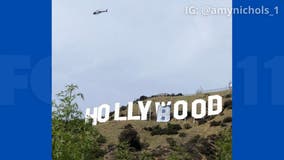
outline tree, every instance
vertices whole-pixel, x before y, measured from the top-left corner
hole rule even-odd
[[[82,160],[93,159],[101,157],[104,155],[104,151],[100,149],[99,142],[102,137],[90,123],[85,123],[82,117],[82,113],[79,109],[78,105],[76,101],[79,98],[84,100],[83,94],[77,92],[78,86],[73,84],[66,86],[65,90],[64,90],[57,94],[57,97],[60,103],[53,102],[52,123],[52,160],[65,160],[71,159],[75,160],[79,159]]]
[[[221,133],[220,137],[217,141],[216,143],[218,154],[217,152],[218,158],[216,159],[221,160],[231,160],[232,158],[232,130],[230,129],[228,130],[226,130]]]
[[[125,142],[130,146],[128,147],[132,147],[137,150],[141,150],[140,136],[139,138],[138,133],[131,125],[126,125],[125,128],[120,134],[118,138],[120,143]]]
[[[77,85],[73,84],[72,84],[70,85],[65,86],[66,89],[62,91],[57,94],[56,95],[59,100],[60,104],[56,104],[55,100],[53,103],[53,115],[52,113],[53,119],[58,119],[67,122],[71,120],[77,119],[81,119],[82,117],[82,113],[78,108],[78,104],[74,101],[78,98],[82,98],[80,99],[84,100],[84,97],[82,93],[79,93],[75,91],[80,88]]]

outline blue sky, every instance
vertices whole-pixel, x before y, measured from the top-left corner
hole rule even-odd
[[[205,89],[224,87],[232,78],[232,17],[222,15],[202,16],[185,15],[184,8],[189,6],[202,7],[231,7],[231,1],[225,0],[181,0],[177,1],[171,0],[119,0],[53,0],[53,60],[53,96],[67,84],[74,83],[78,84],[85,97],[85,101],[80,103],[80,107],[83,111],[87,107],[94,107],[104,103],[112,105],[116,102],[125,103],[143,95],[152,95],[160,93],[193,93],[201,86]],[[91,13],[97,9],[106,9],[110,12],[95,16]]]

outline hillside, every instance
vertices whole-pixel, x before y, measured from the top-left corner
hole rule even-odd
[[[155,121],[155,112],[152,113],[151,120],[145,121],[122,121],[120,122],[111,120],[105,123],[99,124],[96,127],[99,132],[106,138],[106,143],[102,146],[109,152],[105,155],[105,159],[113,159],[112,151],[111,146],[115,146],[119,144],[119,140],[118,138],[123,130],[125,130],[126,126],[130,124],[138,133],[139,138],[140,136],[140,141],[145,147],[141,150],[151,153],[157,152],[159,149],[161,153],[154,156],[156,160],[157,159],[168,159],[169,154],[174,150],[172,142],[175,144],[184,145],[185,143],[190,141],[198,136],[205,138],[211,137],[217,135],[221,133],[225,130],[230,130],[232,126],[232,120],[231,122],[232,112],[232,101],[231,90],[224,91],[212,93],[206,93],[189,96],[157,96],[143,99],[144,101],[148,100],[152,100],[153,102],[162,101],[172,101],[173,103],[178,100],[185,100],[191,104],[193,100],[201,98],[207,101],[207,96],[217,94],[223,97],[223,110],[221,114],[216,116],[211,117],[207,117],[203,119],[199,120],[195,120],[189,116],[186,120],[182,120],[178,121],[174,119],[171,119],[170,124],[177,124],[182,127],[178,132],[178,134],[171,134],[153,135],[151,131],[154,127],[158,125],[162,128],[167,128],[168,123],[159,123]],[[134,115],[139,115],[138,106],[135,102],[133,111]],[[126,115],[127,111],[127,107],[122,107],[120,115]],[[206,155],[202,154],[202,159],[209,159]],[[155,110],[153,104],[150,110]]]

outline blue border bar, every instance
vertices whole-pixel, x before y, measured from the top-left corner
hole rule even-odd
[[[283,126],[284,100],[283,74],[284,68],[284,57],[283,28],[284,30],[283,21],[284,19],[283,14],[284,8],[283,1],[277,0],[270,0],[272,1],[262,0],[248,1],[234,0],[233,3],[234,8],[251,6],[255,8],[263,6],[269,7],[272,11],[276,5],[279,9],[279,14],[274,16],[262,15],[239,15],[235,14],[233,17],[233,102],[233,159],[238,160],[265,159],[283,159],[284,130]]]
[[[10,0],[8,1],[1,1],[0,8],[0,74],[1,79],[0,88],[0,122],[1,126],[0,137],[0,159],[7,160],[18,159],[39,160],[51,160],[51,0]]]

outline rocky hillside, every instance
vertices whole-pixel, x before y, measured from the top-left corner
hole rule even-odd
[[[139,141],[138,147],[134,145],[131,147],[133,140],[125,141],[130,144],[129,154],[132,154],[132,158],[136,159],[142,155],[149,159],[216,159],[221,156],[230,157],[230,155],[222,155],[223,153],[218,146],[220,142],[223,146],[223,134],[225,133],[227,137],[231,138],[232,116],[232,94],[230,89],[222,92],[195,94],[191,96],[184,96],[180,94],[176,95],[163,95],[148,97],[144,96],[139,98],[142,100],[152,100],[153,102],[170,101],[174,102],[178,100],[186,100],[190,106],[193,100],[201,98],[207,101],[208,96],[217,94],[223,97],[223,109],[222,113],[216,116],[205,117],[204,119],[196,120],[189,116],[184,120],[180,120],[178,121],[172,118],[170,122],[166,123],[159,123],[155,121],[156,116],[154,111],[151,116],[151,120],[145,121],[122,121],[120,122],[111,120],[105,123],[99,124],[96,127],[99,132],[106,138],[106,143],[102,146],[106,151],[104,159],[117,159],[117,148],[123,141],[123,137],[126,139],[134,135],[136,140]],[[120,112],[121,116],[127,115],[127,107],[122,107]],[[134,116],[139,114],[137,102],[134,105]],[[231,142],[228,142],[226,147],[231,147]],[[155,111],[153,104],[150,110]]]

